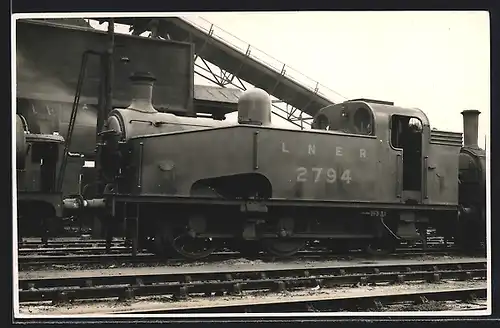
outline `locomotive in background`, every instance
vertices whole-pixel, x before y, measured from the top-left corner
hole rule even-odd
[[[461,149],[459,157],[459,195],[460,213],[459,230],[456,234],[458,240],[463,244],[466,249],[477,247],[476,242],[486,243],[486,217],[486,152],[478,146],[478,119],[480,112],[476,110],[462,111],[464,123],[464,145]]]
[[[318,114],[311,130],[291,130],[273,126],[271,119],[271,99],[265,91],[258,89],[249,90],[240,97],[238,108],[238,123],[230,123],[182,117],[154,110],[152,99],[154,77],[149,74],[139,73],[131,77],[133,101],[128,108],[115,108],[109,115],[102,145],[105,190],[102,198],[88,200],[66,199],[64,204],[78,208],[100,206],[108,225],[118,226],[122,221],[135,249],[146,247],[156,253],[165,255],[175,253],[185,257],[198,259],[207,256],[223,244],[246,253],[264,250],[276,256],[290,256],[299,251],[308,241],[317,240],[333,250],[364,247],[371,253],[392,251],[401,241],[415,241],[422,238],[427,228],[434,227],[440,235],[455,239],[456,243],[467,249],[478,248],[485,240],[485,152],[477,146],[478,111],[464,111],[465,147],[461,134],[432,130],[425,114],[419,109],[397,107],[387,102],[359,99],[325,107]]]
[[[57,134],[43,134],[30,132],[28,124],[22,115],[16,114],[16,166],[17,196],[18,236],[29,234],[42,237],[42,241],[46,242],[49,236],[49,231],[57,222],[57,218],[62,218],[62,194],[56,188],[57,163],[60,155],[60,151],[64,138]]]
[[[55,192],[66,197],[73,195],[81,195],[88,198],[94,196],[97,173],[95,148],[98,141],[97,131],[107,114],[102,112],[103,94],[102,89],[104,56],[88,56],[70,144],[67,137],[78,83],[79,73],[82,69],[82,55],[91,50],[95,53],[106,54],[108,45],[108,33],[80,26],[71,26],[59,24],[59,20],[50,21],[38,20],[17,20],[16,25],[16,73],[17,113],[22,119],[26,132],[29,128],[30,135],[52,135],[57,134],[64,139],[59,145],[58,156],[54,167],[56,182],[63,176],[61,186],[56,185]],[[191,115],[193,108],[193,46],[188,43],[157,40],[134,36],[116,34],[114,38],[114,55],[111,59],[116,69],[113,75],[113,95],[111,107],[126,107],[131,101],[128,82],[128,76],[139,67],[155,72],[158,77],[158,88],[153,100],[156,107],[160,110],[178,113],[180,115]],[[27,219],[25,215],[19,218],[19,233],[25,236],[39,236],[47,228],[42,228],[39,222],[44,221],[45,212],[39,212],[39,217],[35,219]],[[25,189],[24,185],[31,186],[30,193],[23,193],[24,197],[31,197],[33,190],[37,190],[35,178],[39,174],[32,170],[32,165],[19,170],[24,179],[18,187],[19,190]],[[60,172],[66,145],[68,150],[64,172]],[[84,217],[86,226],[92,226],[93,217]],[[62,231],[53,231],[54,236]],[[40,189],[40,193],[37,197],[42,197],[43,193]],[[18,203],[18,208],[22,207],[24,203]],[[75,215],[79,220],[81,215]],[[69,217],[63,213],[64,218]]]

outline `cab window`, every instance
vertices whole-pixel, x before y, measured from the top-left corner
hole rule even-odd
[[[317,117],[314,128],[322,130],[330,130],[330,125],[329,120],[325,115],[321,114]]]
[[[404,148],[404,145],[412,139],[412,136],[416,136],[417,140],[421,140],[421,135],[423,131],[423,127],[422,123],[418,118],[414,117],[408,117],[404,116],[394,115],[391,121],[391,143],[393,147],[398,148]]]
[[[365,135],[373,135],[373,124],[372,113],[366,108],[358,108],[355,112],[353,118],[353,133]]]

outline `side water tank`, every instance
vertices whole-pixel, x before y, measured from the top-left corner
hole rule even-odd
[[[258,88],[253,88],[255,89],[248,90],[243,93],[239,99],[238,104],[238,123],[243,124],[260,125],[264,126],[271,125],[271,98],[267,92]]]
[[[26,152],[27,148],[25,132],[25,128],[23,120],[18,113],[16,116],[16,169],[24,169],[25,163]]]

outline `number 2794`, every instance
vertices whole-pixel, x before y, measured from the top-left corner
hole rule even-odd
[[[337,181],[337,177],[338,175],[336,170],[332,168],[318,168],[314,167],[310,169],[304,167],[300,167],[296,169],[296,182],[306,182],[311,180],[315,183],[322,181],[329,183],[333,183]],[[350,169],[347,169],[342,172],[340,176],[340,180],[347,184],[348,184],[352,181]]]

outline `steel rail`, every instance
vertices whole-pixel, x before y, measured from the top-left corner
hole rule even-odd
[[[106,244],[106,240],[102,239],[87,238],[77,237],[70,237],[66,238],[62,237],[49,240],[45,243],[35,239],[31,238],[27,238],[22,241],[18,241],[18,248],[29,248],[48,247],[46,246],[55,247],[78,246],[82,247],[91,246],[103,246]],[[427,232],[427,244],[441,244],[445,238],[437,235],[433,232]],[[112,244],[122,244],[125,242],[125,238],[120,237],[112,239]],[[417,244],[421,243],[421,241],[417,241]],[[452,244],[454,242],[450,241],[448,242]]]
[[[18,243],[18,249],[23,249],[27,250],[31,249],[35,250],[37,249],[52,248],[65,248],[80,247],[84,248],[97,247],[105,247],[107,242],[103,241],[82,240],[76,241],[54,241],[50,242],[50,241],[46,244],[39,242],[22,242]],[[113,246],[117,246],[124,245],[125,241],[121,240],[122,241],[114,241],[110,244]]]
[[[105,246],[76,247],[69,246],[67,247],[41,248],[24,248],[18,249],[18,256],[37,255],[56,256],[72,254],[86,254],[90,255],[95,254],[105,254],[107,251]],[[130,248],[122,245],[123,246],[113,245],[109,251],[113,253],[131,253]]]
[[[274,313],[307,312],[321,312],[360,311],[372,309],[382,310],[384,306],[412,302],[408,305],[415,305],[424,304],[430,301],[468,301],[476,299],[486,299],[487,292],[486,288],[462,288],[464,289],[442,290],[428,290],[397,293],[386,293],[382,295],[340,296],[326,298],[322,297],[314,298],[303,298],[267,301],[258,301],[252,304],[238,304],[238,302],[222,305],[190,306],[189,304],[181,308],[159,308],[151,309],[110,311],[109,314],[170,314],[193,313]],[[460,310],[460,311],[487,310],[486,306],[478,306],[477,308]]]
[[[105,247],[107,242],[100,240],[72,240],[68,241],[50,241],[46,243],[38,242],[34,241],[24,242],[18,242],[18,249],[22,249],[27,251],[31,249],[35,250],[36,249],[40,250],[41,249],[63,248],[86,247]],[[444,245],[443,238],[437,237],[429,237],[427,241],[427,246],[431,247],[439,245]],[[125,239],[121,240],[115,240],[110,244],[113,246],[118,246],[125,245]],[[448,242],[447,245],[453,245],[453,242]],[[420,242],[415,245],[422,245],[422,243]]]
[[[278,258],[262,253],[253,257],[244,256],[238,252],[226,251],[217,252],[202,260],[192,260],[180,258],[173,258],[163,259],[150,253],[140,253],[135,257],[128,253],[122,252],[96,254],[50,255],[24,255],[18,256],[18,263],[22,268],[26,267],[30,268],[49,265],[74,265],[107,264],[115,262],[142,263],[153,263],[176,264],[198,262],[196,263],[214,262],[233,259],[247,258],[252,259],[257,259],[265,261],[274,261]],[[420,249],[401,249],[397,252],[386,256],[371,256],[375,259],[410,256],[420,256],[431,255],[435,256],[442,255],[450,255],[456,253],[456,249],[435,249],[431,248],[426,250]],[[338,253],[334,253],[326,251],[306,250],[300,252],[295,256],[278,260],[283,261],[302,259],[337,259],[346,256],[359,256],[360,252]]]
[[[109,248],[109,252],[105,246],[74,247],[70,245],[66,247],[30,248],[18,248],[18,256],[23,257],[44,255],[45,256],[68,256],[72,254],[84,255],[96,255],[100,254],[104,255],[110,253],[114,253],[131,254],[131,248],[124,245],[114,245]],[[454,248],[450,247],[445,248],[436,246],[429,246],[427,250],[420,248],[402,248],[397,250],[398,253],[403,252],[426,252],[430,253],[443,252],[451,252],[455,250]],[[332,251],[326,250],[316,251],[314,247],[311,247],[310,250],[301,251],[299,254],[317,255],[324,254],[332,254]],[[355,250],[344,253],[346,255],[357,252]],[[237,252],[232,252],[235,254],[240,254]]]
[[[100,252],[106,253],[106,241],[102,239],[90,239],[68,238],[57,238],[43,243],[38,240],[31,240],[29,239],[18,242],[18,255],[38,254],[51,255],[62,255],[63,252],[72,253],[81,253],[96,254]],[[439,247],[445,245],[443,241],[443,237],[435,236],[430,232],[428,232],[427,243],[428,248]],[[112,251],[121,250],[125,252],[130,249],[125,245],[126,240],[123,238],[115,238],[111,244]],[[446,246],[452,246],[454,242],[448,242]],[[423,242],[417,242],[416,246],[421,246]],[[406,245],[402,245],[403,248]]]
[[[158,274],[110,275],[106,276],[86,277],[19,279],[19,301],[24,302],[49,300],[54,302],[81,299],[94,299],[116,297],[123,299],[132,298],[136,296],[171,295],[179,299],[185,299],[189,294],[208,293],[219,293],[240,294],[244,291],[266,290],[270,292],[279,291],[308,287],[331,287],[345,285],[390,282],[421,281],[437,282],[443,279],[456,279],[467,280],[477,278],[486,279],[486,260],[473,261],[432,263],[419,263],[403,265],[396,264],[384,265],[355,265],[336,267],[318,267],[302,269],[278,269],[210,272]]]

